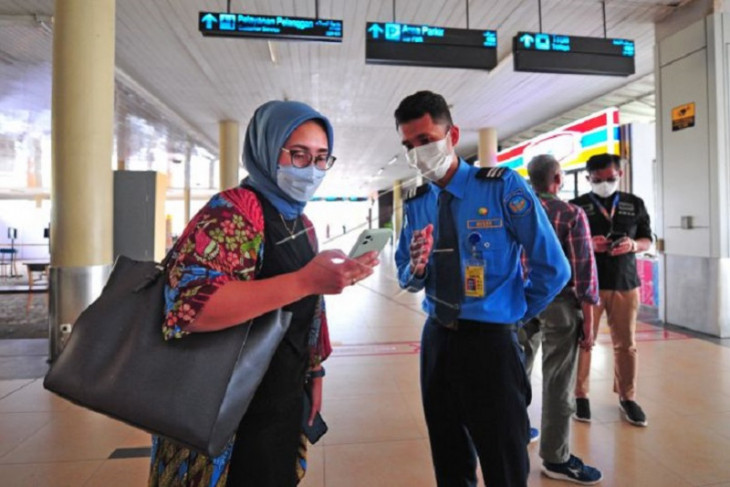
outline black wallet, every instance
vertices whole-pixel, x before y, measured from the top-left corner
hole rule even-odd
[[[312,425],[309,425],[309,418],[311,410],[311,400],[308,388],[307,389],[304,395],[304,403],[302,419],[302,427],[305,435],[311,444],[315,444],[327,431],[329,429],[319,413],[316,414]]]

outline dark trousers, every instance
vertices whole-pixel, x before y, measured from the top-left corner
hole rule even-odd
[[[228,472],[227,487],[295,487],[298,482],[296,469],[302,424],[304,385],[304,374],[307,363],[307,357],[293,347],[287,336],[278,348],[248,410],[240,423],[236,437]]]
[[[529,426],[527,410],[531,394],[515,333],[506,326],[485,323],[483,327],[476,326],[462,327],[457,331],[441,327],[429,318],[423,330],[421,357],[421,385],[423,402],[437,482],[440,487],[476,487],[476,461],[478,456],[486,485],[490,487],[526,487],[529,468],[527,449],[529,439]]]
[[[281,412],[274,417],[270,414],[247,414],[242,421],[237,435],[228,473],[227,487],[293,487],[297,485],[296,467],[299,432],[301,432],[302,398],[289,403],[288,411]]]

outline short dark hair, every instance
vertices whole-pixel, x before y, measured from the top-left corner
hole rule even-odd
[[[621,160],[620,156],[606,153],[591,156],[586,163],[586,168],[589,173],[600,170],[605,169],[613,165],[617,170],[621,170]]]
[[[428,113],[435,123],[449,126],[453,125],[451,114],[447,103],[443,96],[429,91],[420,91],[406,97],[401,101],[394,114],[397,129],[402,124],[422,117]]]
[[[548,190],[549,186],[553,181],[555,175],[560,172],[561,168],[560,164],[555,157],[549,154],[541,154],[533,157],[527,165],[527,169],[530,181],[535,190],[539,192],[544,192]]]

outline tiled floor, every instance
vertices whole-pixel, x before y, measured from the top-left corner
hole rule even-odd
[[[302,485],[309,487],[434,487],[427,436],[420,404],[418,380],[418,344],[423,317],[418,305],[420,297],[400,292],[394,280],[389,251],[385,252],[379,274],[327,302],[335,353],[328,362],[323,415],[331,428],[321,443],[311,449],[309,473]],[[594,356],[591,387],[594,420],[591,424],[573,423],[573,452],[604,471],[603,486],[641,487],[730,486],[730,348],[672,331],[643,324],[639,333],[640,370],[639,399],[649,418],[648,428],[633,427],[620,419],[616,396],[612,393],[612,356],[608,331],[602,330]],[[148,462],[146,458],[108,459],[114,451],[149,446],[149,437],[143,432],[78,408],[42,390],[46,344],[43,340],[0,343],[0,485],[10,487],[102,486],[145,486]],[[530,445],[531,486],[567,485],[541,476],[537,445]],[[537,369],[533,378],[535,398],[529,414],[539,426],[541,377]]]

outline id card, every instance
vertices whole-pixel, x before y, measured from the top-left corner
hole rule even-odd
[[[486,265],[482,260],[481,262],[470,259],[465,268],[465,296],[472,297],[481,298],[485,296],[484,282],[485,280],[485,269]]]

